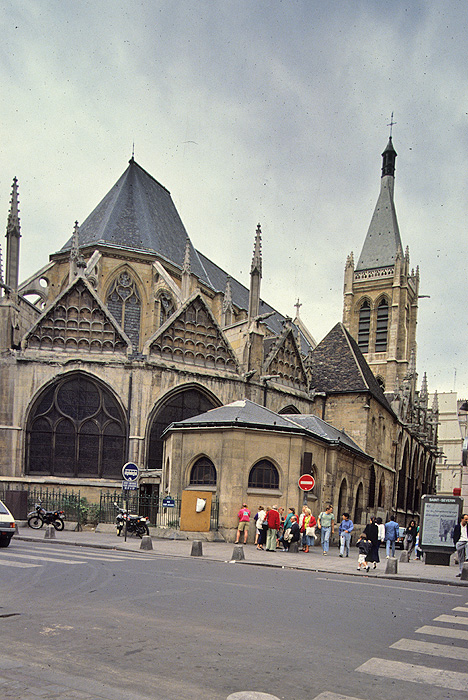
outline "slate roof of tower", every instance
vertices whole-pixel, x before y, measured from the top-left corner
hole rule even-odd
[[[319,391],[329,394],[357,393],[368,392],[382,405],[392,413],[392,410],[378,382],[354,339],[346,329],[342,323],[337,323],[334,327],[316,347],[311,354],[308,361],[311,372],[311,387]]]
[[[242,399],[221,407],[212,409],[202,414],[169,425],[163,435],[176,429],[232,427],[269,430],[307,434],[331,444],[339,444],[363,455],[367,456],[351,438],[343,431],[338,430],[315,415],[280,415],[247,399]]]
[[[392,266],[395,264],[395,260],[398,250],[402,251],[402,245],[394,202],[394,176],[388,175],[381,178],[381,189],[358,262],[356,266],[356,271],[373,269]]]
[[[210,288],[217,292],[224,293],[228,277],[231,277],[232,301],[240,309],[248,310],[249,290],[201,253],[194,248],[170,195],[169,191],[155,179],[132,158],[126,170],[107,194],[83,222],[79,230],[79,248],[99,244],[154,253],[182,269],[186,248],[186,241],[189,240],[191,272]],[[285,317],[264,301],[260,300],[259,315],[274,312],[265,322],[270,331],[277,336],[281,334]],[[306,354],[310,344],[306,337],[300,330],[302,347]],[[60,250],[67,251],[72,248],[72,236]]]

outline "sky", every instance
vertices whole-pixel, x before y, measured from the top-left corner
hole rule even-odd
[[[460,398],[468,398],[468,247],[467,224],[468,202],[468,15],[465,2],[352,0],[333,1],[309,0],[23,0],[19,3],[1,1],[0,79],[3,91],[0,106],[0,208],[6,225],[13,177],[18,177],[22,234],[20,268],[21,281],[38,271],[71,235],[75,220],[82,222],[125,170],[134,147],[135,160],[169,190],[194,246],[248,287],[256,225],[262,226],[263,262],[262,297],[284,315],[295,316],[295,302],[301,300],[300,316],[318,342],[342,319],[344,266],[349,253],[359,256],[380,190],[381,154],[387,143],[392,112],[394,145],[397,152],[395,200],[403,247],[409,246],[411,266],[421,271],[417,364],[419,382],[426,371],[429,391],[457,391]],[[5,259],[5,239],[0,237]]]

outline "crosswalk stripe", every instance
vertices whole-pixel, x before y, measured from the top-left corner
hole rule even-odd
[[[41,554],[34,555],[15,553],[11,552],[10,555],[11,560],[19,558],[32,559],[38,559],[41,563],[47,561],[56,563],[73,564],[82,564],[87,562],[80,560],[74,560],[59,558],[53,558],[45,556]]]
[[[434,656],[468,661],[468,649],[466,648],[446,645],[422,641],[402,638],[389,647],[392,648],[405,651],[409,651]]]
[[[42,565],[40,564],[35,564],[23,562],[16,561],[4,560],[2,561],[0,558],[0,567],[5,566],[16,567],[21,568],[25,568],[38,567]]]
[[[361,699],[343,695],[327,691],[326,691],[318,695],[312,700],[361,700]]]
[[[139,559],[141,562],[141,557],[137,556],[130,556],[125,554],[101,554],[79,550],[80,552],[67,552],[67,556],[72,557],[76,557],[81,559],[85,558],[102,560],[117,561],[135,560]],[[48,548],[37,550],[39,549],[28,549],[22,548],[20,552],[27,552],[31,556],[38,556],[42,557],[42,551],[48,555],[46,556],[59,557],[64,555],[60,552],[51,552]],[[15,550],[14,554],[16,554]]]
[[[371,658],[355,670],[368,674],[401,680],[408,682],[412,682],[436,686],[459,691],[468,691],[468,673],[442,670],[424,666],[415,665],[407,663],[376,658]]]
[[[452,609],[452,611],[458,611],[468,613],[468,607],[459,606]]]
[[[427,625],[422,627],[415,630],[415,632],[429,635],[446,637],[451,639],[455,639],[468,640],[468,631],[457,629],[451,629],[432,626]]]
[[[433,620],[436,622],[443,622],[452,624],[456,623],[457,624],[468,625],[468,617],[465,617],[453,615],[440,615]]]

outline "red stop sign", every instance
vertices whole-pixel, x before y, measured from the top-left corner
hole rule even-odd
[[[305,474],[300,476],[298,483],[300,489],[304,491],[308,491],[312,490],[315,484],[315,479],[309,474]]]

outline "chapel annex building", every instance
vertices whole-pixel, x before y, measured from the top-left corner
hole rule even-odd
[[[317,486],[306,496],[314,512],[330,500],[338,511],[347,510],[362,525],[370,514],[397,511],[401,524],[418,512],[420,495],[433,490],[437,437],[437,404],[428,407],[426,378],[417,392],[416,332],[419,274],[409,271],[409,252],[403,253],[393,200],[395,152],[390,138],[384,157],[380,197],[356,268],[351,253],[346,264],[343,318],[318,345],[299,317],[286,318],[261,299],[262,256],[260,224],[255,231],[249,290],[193,247],[168,191],[132,158],[118,181],[59,251],[50,255],[49,263],[25,282],[19,283],[20,229],[18,183],[14,179],[6,238],[5,275],[0,281],[0,486],[25,489],[35,484],[77,489],[97,501],[99,492],[121,488],[121,466],[129,460],[140,465],[142,493],[181,495],[186,490],[211,490],[220,505],[219,529],[231,533],[239,503],[246,499],[253,509],[261,502],[300,507],[304,499],[296,484],[301,472],[313,473]]]

